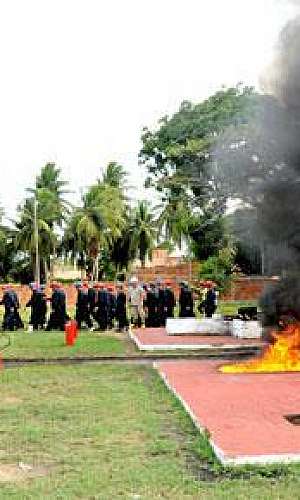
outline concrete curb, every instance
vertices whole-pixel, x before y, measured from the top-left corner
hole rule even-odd
[[[230,352],[235,351],[244,351],[250,354],[256,353],[261,351],[262,346],[250,344],[221,344],[217,345],[209,344],[142,344],[132,331],[129,331],[129,338],[133,341],[140,351],[157,351],[188,350],[192,350],[203,351],[208,350],[215,351],[226,350]]]

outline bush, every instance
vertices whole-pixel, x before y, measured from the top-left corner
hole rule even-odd
[[[221,291],[225,291],[230,285],[233,274],[233,270],[235,255],[235,248],[227,247],[220,250],[216,256],[209,257],[208,259],[201,264],[200,272],[199,276],[201,280],[210,280],[216,283],[220,290]]]

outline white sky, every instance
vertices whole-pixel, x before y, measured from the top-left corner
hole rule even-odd
[[[199,101],[222,86],[240,83],[257,84],[259,75],[272,56],[272,50],[280,29],[293,12],[291,5],[283,0],[20,0],[0,0],[0,163],[1,169],[0,200],[9,216],[13,216],[15,207],[23,198],[25,188],[33,184],[35,176],[43,164],[49,161],[56,161],[76,193],[72,199],[79,198],[79,188],[91,184],[100,173],[100,169],[109,161],[118,161],[124,164],[131,176],[130,183],[138,186],[134,196],[142,196],[142,174],[137,164],[141,130],[144,125],[153,126],[162,115],[173,113],[184,99]]]

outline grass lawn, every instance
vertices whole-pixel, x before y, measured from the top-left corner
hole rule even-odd
[[[138,352],[133,343],[129,341],[127,336],[123,334],[101,333],[93,333],[83,330],[80,334],[74,346],[70,347],[65,346],[64,341],[64,333],[60,332],[34,332],[20,331],[8,333],[11,343],[8,349],[3,350],[3,358],[42,358],[49,359],[65,357],[94,356],[118,356],[134,354]],[[226,314],[233,314],[237,313],[238,308],[244,305],[255,305],[255,302],[220,302],[217,313]],[[6,343],[6,338],[3,338],[0,331],[0,353],[3,345]],[[145,355],[142,351],[139,355]],[[188,351],[183,351],[186,355]]]
[[[258,306],[257,301],[220,301],[219,303],[217,312],[224,315],[233,315],[237,314],[239,308],[241,307]]]
[[[179,404],[167,390],[152,368],[139,366],[87,365],[63,367],[53,366],[10,369],[1,372],[0,467],[1,499],[99,499],[108,500],[117,498],[134,499],[149,499],[168,498],[173,500],[196,499],[286,499],[299,498],[300,484],[300,467],[294,465],[289,468],[245,469],[237,471],[223,470],[213,459],[205,438],[200,436]],[[13,467],[21,463],[22,474],[18,473],[21,467]],[[10,481],[3,481],[8,474]]]
[[[11,343],[9,347],[3,351],[3,358],[44,358],[48,359],[65,357],[94,356],[124,355],[135,351],[134,347],[130,344],[125,335],[104,333],[99,334],[85,331],[81,331],[74,346],[65,346],[64,336],[64,332],[30,332],[18,331],[8,333]],[[0,352],[2,347],[6,340],[0,333]]]

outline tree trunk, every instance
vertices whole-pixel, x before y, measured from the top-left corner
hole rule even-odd
[[[45,258],[44,261],[44,266],[45,278],[45,282],[48,283],[49,279],[49,273],[47,261],[47,258]]]

